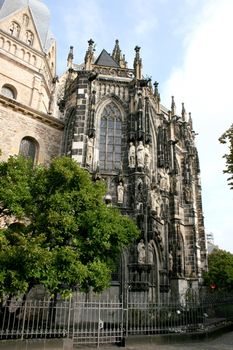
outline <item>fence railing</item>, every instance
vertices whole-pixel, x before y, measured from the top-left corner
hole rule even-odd
[[[44,300],[40,301],[36,300],[17,301],[15,300],[7,301],[0,307],[0,339],[56,338],[60,337],[73,339],[74,344],[93,344],[120,343],[125,338],[130,335],[139,334],[158,334],[179,333],[202,332],[223,322],[233,321],[233,295],[221,296],[213,295],[187,300],[183,303],[171,303],[167,304],[138,301],[131,301],[127,299],[123,302],[117,299],[111,300],[105,300],[97,298],[90,299],[85,295],[79,295],[74,298],[67,300]]]

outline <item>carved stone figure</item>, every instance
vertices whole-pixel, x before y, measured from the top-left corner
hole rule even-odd
[[[140,264],[144,264],[145,262],[146,255],[145,251],[145,247],[143,239],[141,239],[137,246],[138,256],[138,263]]]
[[[147,143],[144,150],[144,164],[146,169],[150,169],[151,157],[149,146]]]
[[[169,176],[167,172],[164,168],[161,168],[159,171],[159,183],[161,190],[169,192],[170,189]]]
[[[89,166],[90,165],[92,164],[93,154],[93,142],[94,142],[93,138],[88,138],[87,141],[87,147],[86,158],[86,162]]]
[[[192,201],[192,193],[191,189],[187,184],[184,189],[184,194],[185,200],[188,204],[189,203]]]
[[[118,203],[123,203],[124,193],[124,187],[121,181],[117,187],[117,197]]]
[[[159,216],[160,218],[161,212],[161,208],[162,202],[161,195],[154,189],[152,189],[150,193],[151,197],[151,206],[152,212],[155,212],[158,218]]]
[[[128,156],[128,163],[130,168],[135,168],[135,164],[136,154],[135,146],[134,146],[133,142],[130,142],[130,144]]]
[[[145,151],[144,146],[142,141],[139,141],[139,143],[137,147],[137,163],[138,167],[144,167],[144,163]]]
[[[150,240],[148,244],[148,264],[152,265],[154,261],[152,260],[154,260],[153,253],[153,249],[154,251],[153,246],[153,240]]]

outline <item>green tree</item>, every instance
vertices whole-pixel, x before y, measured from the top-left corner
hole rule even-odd
[[[233,189],[233,123],[230,128],[220,137],[219,141],[224,144],[226,144],[226,142],[229,146],[229,153],[224,155],[223,157],[226,159],[226,168],[224,171],[224,173],[226,173],[230,175],[231,176],[227,179],[228,181],[228,183],[231,189]]]
[[[208,286],[215,285],[218,290],[227,291],[233,291],[233,255],[229,252],[222,250],[218,249],[214,249],[212,253],[208,257],[208,272],[204,275],[205,281]]]
[[[104,181],[93,182],[88,172],[80,168],[76,162],[69,158],[64,157],[55,159],[48,167],[41,166],[33,167],[29,160],[19,157],[11,157],[8,161],[0,163],[0,217],[2,221],[0,232],[0,294],[16,295],[20,293],[25,293],[36,284],[42,284],[53,294],[70,292],[75,285],[86,292],[91,286],[96,293],[104,290],[109,284],[112,272],[120,255],[125,247],[137,237],[139,233],[138,229],[131,219],[120,214],[116,208],[106,206],[103,200],[106,190]]]

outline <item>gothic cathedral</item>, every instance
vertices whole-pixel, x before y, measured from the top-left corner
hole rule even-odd
[[[105,49],[95,58],[94,42],[90,38],[83,64],[74,64],[72,46],[68,55],[68,70],[60,79],[56,75],[56,42],[49,29],[49,10],[40,0],[0,0],[0,138],[1,160],[6,160],[10,155],[21,154],[32,157],[35,163],[49,163],[52,158],[59,155],[66,155],[73,158],[92,175],[94,181],[104,180],[107,184],[106,203],[119,208],[122,213],[133,218],[141,231],[141,237],[126,250],[119,261],[118,271],[112,276],[112,287],[115,293],[122,293],[126,285],[132,298],[142,294],[155,301],[162,300],[169,295],[176,298],[190,288],[198,288],[202,281],[202,273],[207,269],[206,256],[206,243],[203,219],[199,164],[191,115],[187,115],[183,104],[180,116],[177,112],[173,96],[170,109],[165,108],[161,103],[158,84],[143,76],[140,47],[136,46],[133,68],[128,68],[117,39],[111,55]]]

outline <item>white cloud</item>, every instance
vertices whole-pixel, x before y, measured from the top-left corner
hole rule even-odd
[[[233,123],[233,104],[232,91],[233,71],[232,67],[233,57],[232,35],[233,29],[232,15],[233,11],[233,0],[206,0],[198,19],[196,17],[191,29],[184,38],[185,53],[183,63],[180,67],[174,67],[170,77],[163,87],[162,95],[170,106],[170,95],[176,95],[177,109],[181,110],[181,102],[185,102],[186,109],[192,111],[194,128],[198,133],[197,142],[201,162],[203,197],[203,201],[206,230],[214,233],[216,243],[224,249],[233,251],[233,242],[232,229],[233,225],[232,210],[232,193],[226,184],[226,177],[221,173],[225,165],[222,159],[225,150],[224,146],[219,144],[218,139],[225,130]]]

